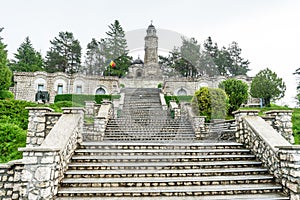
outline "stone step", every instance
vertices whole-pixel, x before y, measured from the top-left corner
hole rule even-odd
[[[269,193],[265,194],[245,194],[225,195],[227,194],[221,195],[206,195],[194,197],[194,196],[160,196],[154,197],[156,196],[149,197],[145,196],[131,197],[59,197],[55,199],[58,200],[99,200],[103,199],[108,200],[163,200],[215,200],[287,200],[291,199],[288,196],[281,193]]]
[[[155,155],[159,154],[163,154],[167,155],[174,154],[184,155],[189,154],[198,154],[196,155],[203,154],[233,154],[250,153],[250,149],[199,149],[196,150],[192,149],[188,150],[182,149],[167,149],[163,150],[153,149],[148,150],[144,149],[139,149],[135,150],[129,149],[104,149],[106,150],[98,149],[77,149],[76,148],[75,153],[87,153],[91,154],[96,153],[106,154],[108,153],[113,154],[111,153],[118,154],[155,154]]]
[[[191,185],[214,185],[237,184],[242,184],[265,183],[271,183],[274,179],[274,177],[269,175],[245,175],[243,176],[217,176],[195,177],[137,177],[115,178],[67,178],[63,179],[62,183],[62,187],[70,186],[73,187],[134,187],[139,187],[144,186],[146,187],[151,186],[155,187],[161,185],[167,185],[171,186],[178,185],[176,186]]]
[[[121,195],[130,196],[168,196],[189,195],[193,195],[198,196],[216,194],[222,195],[227,194],[244,194],[263,193],[261,192],[269,193],[279,191],[283,188],[277,184],[233,184],[231,185],[219,185],[197,186],[168,186],[146,187],[112,187],[108,188],[104,187],[79,187],[61,188],[57,193],[62,196],[70,194],[77,196],[85,195],[90,196],[117,196]]]
[[[198,177],[220,176],[237,175],[235,176],[256,175],[264,175],[268,173],[267,169],[258,167],[245,167],[241,168],[216,168],[194,169],[187,169],[177,170],[173,169],[167,170],[154,170],[150,169],[138,170],[68,170],[65,174],[65,178],[104,178],[137,177],[193,177],[197,176]]]
[[[242,168],[246,167],[247,168],[260,167],[263,162],[255,161],[219,161],[209,162],[206,161],[202,162],[147,162],[142,162],[138,163],[134,162],[129,163],[119,162],[103,162],[99,163],[95,162],[96,163],[74,162],[68,165],[70,169],[79,169],[88,170],[92,169],[99,170],[107,170],[105,169],[112,170],[117,169],[138,170],[147,170],[147,169],[151,170],[155,169],[156,170],[167,170],[172,169],[172,170],[176,169],[180,170],[185,169],[198,169],[213,168],[217,169],[222,168]]]

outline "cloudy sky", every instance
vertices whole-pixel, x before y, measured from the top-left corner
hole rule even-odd
[[[287,88],[286,97],[278,103],[295,105],[293,99],[296,94],[296,77],[292,74],[300,65],[300,53],[299,49],[300,41],[300,0],[148,0],[44,0],[3,0],[1,3],[0,26],[5,28],[1,35],[8,46],[9,58],[13,59],[13,54],[28,35],[35,49],[41,52],[44,57],[50,46],[50,41],[62,31],[68,31],[73,32],[75,38],[79,40],[83,49],[94,38],[99,39],[104,37],[109,25],[115,20],[119,20],[124,30],[131,33],[137,30],[147,28],[151,20],[158,29],[168,30],[173,33],[178,33],[187,37],[195,37],[201,44],[209,35],[220,46],[226,46],[233,41],[237,41],[242,50],[242,56],[251,62],[249,75],[253,76],[259,71],[267,67],[273,70],[286,82]],[[171,37],[163,40],[175,40]]]

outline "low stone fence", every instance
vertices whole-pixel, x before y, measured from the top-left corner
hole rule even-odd
[[[234,112],[237,126],[237,130],[236,135],[237,142],[243,143],[247,148],[251,149],[258,159],[262,161],[267,168],[268,168],[270,173],[274,175],[277,181],[281,183],[284,187],[286,193],[290,194],[290,199],[295,200],[300,200],[300,174],[298,170],[300,169],[299,160],[300,162],[300,147],[291,145],[282,135],[269,125],[265,120],[258,116],[258,110],[253,110],[251,111],[238,111]]]
[[[18,149],[23,152],[23,159],[0,165],[0,199],[6,200],[11,199],[17,199],[44,200],[53,199],[57,192],[59,183],[63,177],[64,172],[66,171],[67,165],[77,146],[82,140],[82,133],[84,112],[82,108],[63,108],[63,115],[52,113],[52,109],[46,108],[28,108],[29,112],[28,134],[26,147]]]

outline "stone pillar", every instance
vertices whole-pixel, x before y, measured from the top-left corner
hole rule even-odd
[[[290,199],[293,200],[299,200],[300,198],[300,164],[299,166],[300,160],[300,146],[298,145],[292,145],[290,146],[279,146],[278,156],[279,156],[282,176],[281,181],[282,184],[285,188],[286,192],[290,194]]]
[[[85,112],[86,117],[94,117],[95,113],[95,106],[96,102],[94,101],[85,101],[85,108],[86,114]]]
[[[94,127],[98,134],[94,139],[97,140],[102,140],[105,133],[106,127],[109,120],[109,119],[113,118],[113,114],[112,103],[111,101],[103,101],[98,113],[98,114],[95,118],[94,123]]]
[[[206,133],[205,124],[205,120],[206,116],[195,116],[191,118],[192,120],[192,125],[195,135],[196,139],[202,139],[203,137],[202,135],[205,131]]]
[[[45,125],[46,119],[45,114],[48,113],[53,112],[53,109],[45,107],[28,107],[25,109],[29,110],[28,127],[27,137],[26,142],[26,147],[31,147],[40,146],[44,140],[46,136],[45,130],[46,124]]]
[[[25,199],[34,200],[46,200],[53,199],[58,189],[58,185],[60,164],[60,160],[59,149],[43,149],[38,147],[36,148],[27,148],[23,149],[23,160],[25,164],[21,179],[22,185],[22,189],[20,193],[21,196],[20,199],[25,200]]]
[[[246,138],[244,133],[245,129],[243,125],[243,119],[241,119],[245,116],[258,116],[258,114],[259,110],[238,110],[233,112],[234,116],[235,116],[237,132],[236,130],[236,138],[237,142],[244,143],[245,143]]]
[[[275,118],[275,120],[272,126],[276,130],[288,141],[292,144],[294,144],[294,139],[292,127],[292,115],[293,111],[291,110],[271,110],[273,111],[269,111],[265,112],[266,116]]]

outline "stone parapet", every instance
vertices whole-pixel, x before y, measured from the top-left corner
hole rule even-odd
[[[269,172],[275,176],[277,181],[282,184],[286,193],[290,194],[290,199],[295,200],[300,200],[300,164],[300,146],[293,146],[278,132],[267,122],[262,118],[257,116],[258,111],[252,112],[242,112],[238,111],[234,113],[238,129],[237,141],[242,143],[253,152],[260,161],[268,168]],[[266,116],[269,118],[274,118],[274,116]]]
[[[279,148],[278,154],[280,161],[281,172],[282,176],[281,177],[281,181],[282,185],[286,188],[286,192],[290,193],[290,199],[293,200],[299,200],[300,198],[300,164],[299,166],[300,160],[300,146],[298,145],[289,145],[287,146],[277,146],[277,148]]]
[[[103,101],[98,113],[95,118],[94,123],[94,132],[98,134],[94,134],[93,138],[99,140],[103,140],[104,135],[105,133],[106,127],[108,123],[109,119],[113,118],[113,109],[112,102],[108,101]]]
[[[53,112],[53,109],[45,107],[28,107],[25,109],[29,110],[28,127],[27,137],[26,142],[26,146],[29,147],[40,146],[44,140],[46,136],[46,114]]]
[[[292,127],[292,116],[293,110],[271,110],[273,111],[269,111],[265,112],[266,116],[272,118],[273,120],[272,127],[276,130],[288,141],[292,144],[294,144],[294,139]]]

